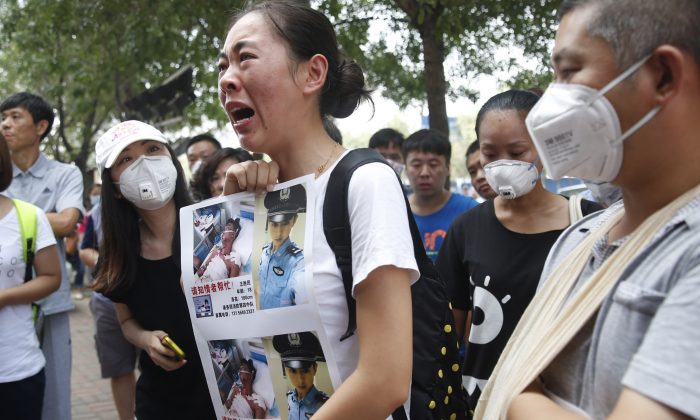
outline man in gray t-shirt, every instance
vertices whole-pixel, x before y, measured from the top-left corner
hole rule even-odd
[[[46,381],[42,419],[60,420],[71,418],[70,397],[70,383],[71,361],[70,333],[68,313],[74,306],[70,298],[70,286],[65,263],[65,251],[62,238],[74,231],[83,209],[83,183],[81,174],[77,167],[48,159],[40,150],[40,142],[50,132],[54,119],[54,110],[42,97],[21,91],[6,98],[0,104],[2,119],[0,128],[10,150],[13,163],[13,180],[6,192],[8,196],[30,202],[44,210],[56,236],[61,267],[61,285],[59,289],[41,302],[41,307],[46,315],[42,347],[46,360],[45,373]]]
[[[700,221],[700,118],[696,117],[700,104],[700,6],[699,0],[563,0],[553,54],[556,84],[550,86],[529,114],[525,122],[547,173],[555,178],[567,175],[599,183],[611,182],[622,190],[623,201],[574,225],[562,235],[550,253],[543,275],[543,280],[585,238],[609,220],[619,220],[593,246],[582,273],[562,272],[559,285],[574,275],[576,290],[586,284],[608,258],[618,257],[624,271],[616,278],[603,277],[613,283],[600,307],[526,391],[517,396],[507,408],[509,418],[562,419],[584,414],[592,418],[657,419],[700,418]],[[654,227],[651,242],[627,258],[621,249],[641,224],[688,191],[691,199],[668,215],[671,219]],[[573,297],[556,316],[572,321],[573,306],[582,300]],[[490,408],[488,399],[483,400],[483,407]],[[503,354],[504,360],[513,358],[512,354]],[[545,322],[541,329],[553,328]]]
[[[593,418],[605,418],[613,411],[625,387],[695,417],[700,417],[700,352],[696,349],[700,342],[700,303],[700,197],[696,197],[659,230],[650,244],[630,264],[602,304],[596,317],[590,320],[541,375],[542,381],[549,391],[580,408]],[[564,233],[551,251],[543,273],[543,280],[586,237],[623,206],[619,201],[604,213],[585,219]],[[610,243],[604,238],[595,243],[590,260],[583,270],[575,287],[581,287],[591,276],[627,239],[622,238]]]

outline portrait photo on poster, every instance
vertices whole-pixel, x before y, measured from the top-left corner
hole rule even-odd
[[[252,263],[253,268],[252,273],[257,309],[263,310],[300,305],[308,302],[305,280],[305,263],[304,246],[308,204],[306,184],[296,184],[280,188],[257,197],[255,203],[254,237]]]
[[[272,385],[270,370],[261,339],[250,339],[212,340],[207,342],[220,399],[220,403],[223,408],[223,420],[246,419],[280,418],[278,407]]]
[[[279,414],[281,418],[286,420],[309,419],[325,403],[333,392],[333,388],[330,375],[323,350],[316,332],[308,331],[301,331],[293,333],[283,334],[263,338],[263,343],[268,359],[272,383],[277,401],[284,402],[279,404]]]
[[[251,262],[254,215],[252,203],[227,201],[196,209],[193,213],[193,271],[196,281],[203,283],[215,282],[241,276],[251,272]]]
[[[206,295],[198,296],[193,297],[193,301],[197,318],[209,317],[213,316],[213,311],[211,295],[207,294]]]

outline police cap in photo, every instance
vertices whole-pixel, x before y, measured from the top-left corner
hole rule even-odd
[[[268,211],[268,221],[279,223],[290,219],[298,213],[306,211],[306,189],[301,185],[297,184],[289,187],[267,193],[264,199],[264,205]]]
[[[283,365],[286,367],[295,369],[311,367],[316,361],[325,361],[320,343],[317,337],[312,332],[301,332],[273,336],[273,346],[276,351],[280,353]]]

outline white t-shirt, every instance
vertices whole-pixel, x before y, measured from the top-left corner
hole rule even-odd
[[[419,278],[407,216],[407,211],[402,190],[392,169],[383,163],[369,163],[355,170],[349,185],[348,202],[352,238],[353,274],[353,289],[378,267],[390,265],[411,270],[411,285]],[[323,230],[323,206],[329,177],[337,162],[315,181],[317,195],[314,231],[313,279],[315,296],[319,306],[320,317],[337,362],[343,382],[357,367],[359,352],[357,334],[341,342],[339,340],[346,330],[348,322],[348,313],[341,273],[336,263],[335,256],[327,242]]]
[[[12,382],[28,378],[38,373],[45,366],[45,360],[36,336],[32,318],[31,305],[27,304],[13,305],[0,308],[0,366],[0,383]],[[10,288],[18,286],[24,282],[25,264],[22,254],[21,236],[15,207],[0,221],[0,288]],[[45,213],[37,208],[37,230],[36,247],[37,251],[57,243]]]

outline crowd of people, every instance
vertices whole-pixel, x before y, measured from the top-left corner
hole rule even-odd
[[[449,398],[463,398],[468,410],[452,418],[509,419],[615,418],[658,419],[700,418],[700,359],[697,323],[700,318],[700,233],[696,232],[700,189],[694,113],[700,101],[700,4],[695,0],[563,0],[552,56],[555,80],[547,89],[507,90],[488,99],[476,115],[475,138],[463,159],[479,200],[449,191],[452,146],[446,133],[424,128],[407,136],[389,127],[374,134],[368,144],[386,160],[359,166],[348,180],[347,195],[353,278],[349,293],[320,220],[331,173],[349,153],[332,119],[347,117],[371,97],[360,65],[340,52],[333,25],[324,14],[298,2],[267,1],[251,5],[233,17],[218,59],[218,89],[221,106],[243,148],[224,148],[210,133],[192,137],[186,144],[187,173],[163,132],[143,121],[116,123],[99,137],[95,149],[98,180],[86,196],[78,167],[50,159],[40,149],[54,122],[54,110],[46,99],[28,92],[13,93],[0,101],[0,329],[0,402],[7,419],[70,419],[71,342],[68,313],[74,308],[66,264],[85,267],[91,288],[89,306],[95,322],[95,344],[103,378],[109,378],[119,419],[208,419],[216,417],[181,283],[179,209],[192,203],[238,192],[264,192],[269,241],[263,245],[258,271],[262,286],[257,306],[264,309],[303,304],[312,293],[341,383],[330,396],[314,387],[318,358],[287,350],[286,334],[272,341],[292,386],[287,396],[289,419],[385,419],[435,407],[409,407],[413,368],[413,333],[412,286],[422,279],[409,226],[415,220],[422,244],[447,289],[455,330],[462,343],[460,365],[464,394],[451,389]],[[263,418],[269,413],[265,400],[252,390],[257,371],[253,360],[242,360],[229,390],[220,395],[228,413],[239,418]],[[244,263],[232,247],[242,230],[240,218],[226,218],[218,243],[195,267],[198,277],[237,277]],[[275,184],[313,174],[314,212],[311,291],[303,284],[304,254],[290,235],[299,213],[307,211],[306,189],[294,187],[273,191]],[[585,194],[567,197],[544,189],[543,176],[578,177],[589,187]],[[356,317],[356,333],[345,333],[350,317]],[[269,280],[271,267],[286,274]],[[301,339],[321,346],[310,332]],[[256,161],[251,153],[268,155]],[[351,313],[346,297],[354,299]]]

